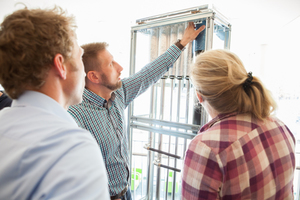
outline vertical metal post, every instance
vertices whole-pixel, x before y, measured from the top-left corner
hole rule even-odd
[[[169,40],[170,42],[169,33],[169,27],[167,26],[160,28],[159,37],[159,55],[160,55],[166,51],[169,46]],[[161,79],[161,91],[160,110],[160,115],[159,119],[162,120],[164,119],[164,110],[165,90],[165,83],[167,76],[168,73],[166,73]],[[159,166],[157,169],[157,175],[156,180],[157,178],[156,185],[156,199],[159,200],[160,198],[160,193],[161,173],[161,169]],[[158,146],[158,150],[162,150],[163,136],[162,134],[159,135]],[[161,155],[159,152],[158,154],[158,158],[156,159],[160,160],[161,163],[162,161]]]
[[[165,195],[165,199],[167,199],[168,194],[168,190],[169,176],[169,169],[167,169],[166,178],[166,182]],[[171,140],[171,136],[169,136],[169,142],[168,151],[170,154]],[[170,164],[170,158],[168,157],[167,165],[169,166]]]
[[[190,70],[190,66],[193,62],[192,63],[193,55],[193,41],[188,44],[186,52],[186,58],[185,56],[186,62],[185,60],[186,66],[185,74],[186,84],[186,89],[187,87],[186,94],[186,106],[185,119],[185,123],[188,124],[189,118],[189,110],[190,92],[190,80],[189,76]],[[182,158],[183,157],[184,159],[186,149],[187,147],[187,141],[188,140],[184,139],[183,154]]]
[[[224,45],[224,49],[230,49],[231,35],[231,26],[229,23],[228,27],[229,25],[229,28],[226,28],[225,34]]]
[[[169,69],[170,87],[170,114],[169,116],[171,122],[172,120],[173,116],[173,99],[174,81],[176,69],[176,63],[178,62],[175,62],[172,68]],[[170,44],[172,44],[176,42],[177,38],[178,25],[177,24],[170,26]],[[169,176],[169,169],[167,169],[166,178],[165,198],[167,200],[168,194]],[[169,142],[168,151],[170,154],[171,144],[171,136],[169,136]],[[167,164],[169,167],[170,163],[170,159],[168,156]]]
[[[172,120],[172,115],[173,99],[173,91],[174,77],[172,78],[170,78],[170,109],[169,118],[171,122]],[[166,182],[165,195],[165,199],[167,200],[168,195],[168,191],[169,175],[169,169],[167,169],[166,178]],[[169,136],[168,151],[168,153],[170,153],[171,145],[171,136]],[[170,158],[168,155],[167,163],[168,167],[170,164]]]
[[[177,107],[177,111],[176,122],[179,122],[180,118],[180,107],[181,95],[182,83],[182,79],[178,78],[178,90]],[[175,199],[176,185],[176,173],[174,170],[173,174],[172,189],[172,198],[173,200]],[[175,142],[175,153],[177,156],[178,152],[178,137],[176,137]],[[174,168],[177,168],[177,160],[178,159],[174,158]]]
[[[160,111],[160,117],[159,117],[162,121],[163,117],[164,102],[165,84],[165,79],[161,79],[161,94]],[[161,174],[161,168],[159,167],[157,168],[156,185],[156,200],[159,200],[160,198],[160,192]],[[158,143],[158,150],[162,150],[163,135],[161,134],[159,134]],[[161,163],[162,161],[161,155],[159,152],[157,155],[157,161],[158,159]]]
[[[152,151],[148,151],[148,156],[147,164],[148,168],[147,177],[147,196],[149,200],[152,200],[153,188],[153,175],[154,167],[152,163],[153,163],[154,159],[154,154]],[[150,61],[153,61],[158,55],[158,32],[157,28],[155,28],[151,30],[151,40],[150,42],[151,46]],[[151,92],[150,97],[151,98],[150,111],[149,118],[155,118],[155,105],[154,105],[156,101],[155,96],[155,86],[154,84],[151,88]],[[149,132],[149,134],[148,143],[152,146],[154,146],[155,142],[155,133],[151,132]]]
[[[183,55],[181,55],[178,60],[176,72],[178,83],[178,88],[177,107],[177,111],[176,122],[179,122],[180,120],[180,107],[181,95],[182,85],[182,81],[184,74],[184,60]],[[176,185],[176,173],[174,170],[173,174],[172,189],[172,198],[173,200],[175,199]],[[178,25],[178,32],[177,36],[178,38],[182,38],[185,26],[184,23]],[[175,153],[177,156],[178,150],[178,137],[176,137],[175,144]],[[174,158],[174,168],[178,167],[177,166],[177,159]]]
[[[175,43],[177,39],[178,26],[179,25],[175,24],[171,26],[170,35],[171,35],[170,38],[170,44],[174,44]],[[177,66],[178,60],[177,63],[176,61],[171,69],[170,67],[169,74],[170,79],[174,79],[175,77]]]
[[[212,49],[213,45],[213,39],[214,23],[214,16],[212,17],[208,17],[206,20],[206,27],[205,32],[206,30],[206,40],[205,51]]]
[[[152,163],[153,163],[154,159],[154,152],[150,151],[148,151],[148,156],[147,164],[148,168],[147,177],[147,196],[149,200],[152,200],[153,196],[153,181],[154,167]],[[149,118],[155,118],[155,105],[153,104],[156,104],[156,88],[154,84],[151,88],[151,95],[150,114]],[[151,145],[149,146],[154,146],[155,144],[155,133],[151,132],[149,132],[148,143]]]
[[[131,31],[131,41],[130,58],[130,64],[131,62],[130,69],[130,73],[131,75],[134,74],[135,68],[135,64],[136,46],[136,31]],[[132,164],[132,145],[133,133],[133,129],[128,126],[127,129],[128,136],[129,154],[130,152],[129,159],[129,170],[130,184],[131,182]],[[128,121],[130,122],[131,119],[130,119],[133,114],[133,104],[134,106],[133,102],[128,108]]]

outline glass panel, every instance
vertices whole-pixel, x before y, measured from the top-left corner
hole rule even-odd
[[[194,91],[189,80],[188,75],[189,71],[188,66],[192,63],[193,49],[190,43],[185,51],[179,58],[172,68],[170,68],[169,73],[166,73],[166,79],[158,81],[155,85],[154,94],[154,100],[153,104],[155,112],[154,114],[154,118],[159,119],[159,117],[162,113],[164,120],[177,121],[183,123],[192,123],[194,104]],[[168,47],[176,41],[176,38],[181,38],[187,23],[181,23],[168,26],[149,29],[137,32],[136,44],[136,57],[135,72],[138,72],[143,67],[163,53]],[[150,104],[152,103],[151,96],[151,89],[148,89],[144,94],[136,98],[134,103],[133,114],[135,116],[139,116],[148,117],[150,112]],[[160,109],[162,90],[161,92],[162,81],[164,81],[165,87],[163,112],[161,113]]]
[[[226,31],[225,27],[215,24],[214,27],[213,40],[213,44],[212,49],[224,49],[225,41],[225,29]]]
[[[131,191],[133,199],[140,199],[144,196],[146,195],[147,185],[147,169],[148,171],[147,164],[147,150],[143,148],[148,142],[148,132],[135,129],[133,129],[132,154],[132,162],[131,187]]]

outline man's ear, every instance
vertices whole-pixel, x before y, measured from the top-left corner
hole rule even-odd
[[[64,63],[64,57],[60,54],[56,54],[54,58],[54,66],[57,74],[64,80],[66,79],[66,67]]]
[[[100,74],[98,72],[94,71],[89,71],[86,75],[86,76],[90,82],[91,81],[93,83],[99,83],[101,81],[100,78]]]
[[[196,93],[197,97],[199,101],[199,103],[202,103],[203,101],[203,99],[201,95],[197,92]]]

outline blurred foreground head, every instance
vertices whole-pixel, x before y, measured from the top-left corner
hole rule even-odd
[[[10,15],[6,16],[0,27],[0,83],[11,98],[16,99],[27,89],[36,90],[42,87],[49,71],[53,63],[54,58],[56,54],[61,54],[67,61],[71,56],[71,52],[74,45],[73,42],[72,37],[74,37],[74,30],[76,27],[74,18],[71,16],[66,16],[66,13],[60,7],[56,7],[53,9],[27,9],[27,8],[16,11]]]

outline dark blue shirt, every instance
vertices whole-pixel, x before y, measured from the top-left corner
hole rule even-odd
[[[5,107],[10,107],[12,102],[12,99],[11,99],[2,91],[1,90],[2,94],[0,97],[0,110],[4,108]]]

